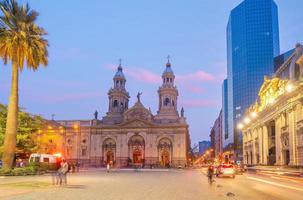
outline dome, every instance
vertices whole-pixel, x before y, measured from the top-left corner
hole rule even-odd
[[[125,79],[125,77],[123,73],[123,70],[121,65],[119,65],[118,69],[114,77],[115,78],[121,78]]]
[[[171,74],[174,75],[174,73],[171,67],[171,65],[169,61],[166,65],[166,67],[163,73],[163,75],[167,74]]]

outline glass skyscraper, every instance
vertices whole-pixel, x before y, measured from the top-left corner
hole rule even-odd
[[[237,130],[236,125],[249,105],[251,105],[257,98],[258,91],[264,79],[264,75],[272,75],[274,71],[274,67],[273,58],[279,54],[279,37],[278,14],[278,9],[276,3],[272,0],[244,0],[242,3],[232,10],[230,14],[226,32],[227,36],[227,69],[228,101],[227,118],[228,128],[227,137],[224,132],[223,142],[225,146],[229,143],[235,143],[235,158],[241,158],[242,146],[241,134]]]

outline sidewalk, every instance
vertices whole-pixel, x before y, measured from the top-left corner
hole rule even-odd
[[[303,177],[303,169],[302,167],[294,168],[296,167],[280,166],[255,166],[251,167],[247,167],[248,171],[256,172],[260,172],[265,173],[279,175],[286,176]]]
[[[180,169],[173,169],[175,168],[167,169],[155,168],[151,169],[145,168],[137,168],[139,169],[131,168],[111,168],[110,171],[113,172],[122,171],[129,172],[133,171],[134,172],[165,172],[173,171],[175,170],[180,171]],[[86,172],[103,171],[107,171],[107,168],[97,168],[92,167],[88,168],[80,169],[80,172]]]

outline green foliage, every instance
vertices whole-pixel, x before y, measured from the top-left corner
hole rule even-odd
[[[38,168],[33,166],[30,166],[21,168],[7,169],[0,169],[0,175],[11,176],[18,176],[33,175],[37,174],[38,170]]]
[[[34,152],[37,147],[37,146],[33,137],[32,138],[33,133],[37,132],[40,127],[41,129],[43,120],[40,116],[34,116],[29,114],[29,113],[22,111],[20,111],[18,115],[18,122],[19,124],[17,136],[17,151],[20,152]],[[1,156],[3,151],[3,147],[5,132],[6,123],[7,109],[4,105],[0,104],[0,158]]]

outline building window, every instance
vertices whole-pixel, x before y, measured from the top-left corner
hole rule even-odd
[[[164,105],[164,106],[168,106],[170,103],[170,99],[169,98],[165,98]]]
[[[113,105],[113,107],[117,107],[118,105],[118,101],[116,100],[114,100]]]
[[[83,155],[81,156],[86,156],[87,152],[86,148],[83,148],[81,154]]]

